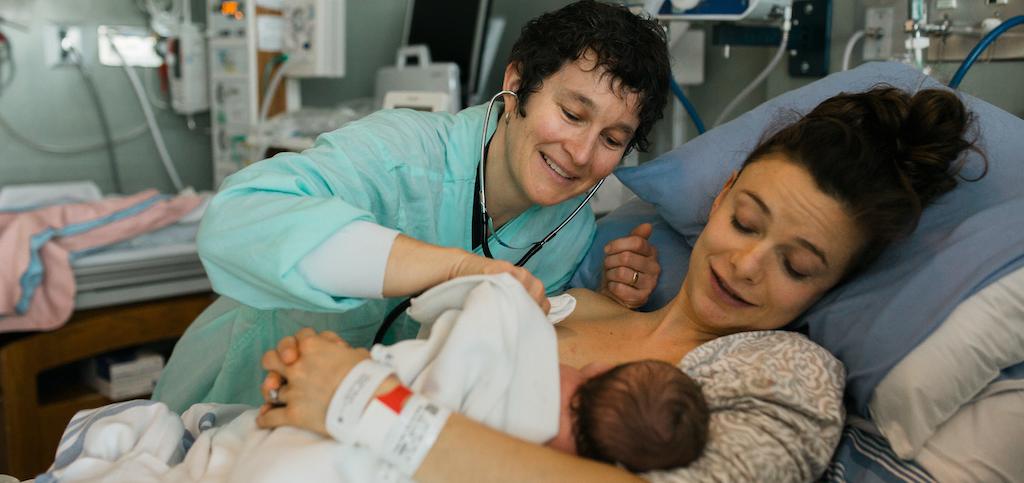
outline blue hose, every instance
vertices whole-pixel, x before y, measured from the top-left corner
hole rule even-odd
[[[670,76],[670,88],[686,110],[694,124],[699,134],[703,134],[706,130],[702,121],[695,108],[685,95],[682,89],[675,80],[675,79]]]
[[[999,35],[1013,27],[1024,23],[1024,15],[1018,15],[1005,21],[991,31],[982,38],[965,59],[956,72],[948,85],[950,88],[957,89],[969,69],[980,55]]]

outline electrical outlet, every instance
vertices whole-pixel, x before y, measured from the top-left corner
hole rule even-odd
[[[117,26],[99,25],[97,29],[97,40],[98,58],[102,65],[119,67],[125,63],[131,66],[144,67],[158,67],[163,64],[163,59],[157,55],[155,48],[156,38],[147,28],[130,26]],[[117,48],[117,53],[114,49],[115,44]]]
[[[890,6],[886,7],[876,7],[866,9],[865,24],[865,36],[863,40],[862,56],[864,60],[888,60],[892,58],[892,46],[894,41],[895,21],[895,7]]]
[[[80,61],[84,62],[82,28],[74,25],[50,24],[43,28],[45,51],[44,55],[47,66],[54,67],[72,65]]]

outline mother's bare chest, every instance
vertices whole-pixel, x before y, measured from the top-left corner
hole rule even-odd
[[[591,362],[599,361],[615,364],[631,361],[647,359],[664,360],[673,364],[678,363],[687,350],[669,341],[660,340],[652,334],[653,327],[641,320],[633,321],[621,320],[595,320],[589,321],[577,320],[556,327],[560,362],[576,367],[581,367]]]

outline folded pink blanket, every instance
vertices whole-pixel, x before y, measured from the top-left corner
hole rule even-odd
[[[69,259],[75,253],[116,243],[171,224],[199,206],[201,198],[194,195],[169,196],[160,194],[155,190],[147,190],[134,195],[88,203],[56,205],[23,212],[0,212],[0,273],[0,332],[50,330],[61,327],[72,314],[76,286]]]

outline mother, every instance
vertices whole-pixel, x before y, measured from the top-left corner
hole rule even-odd
[[[888,243],[912,232],[925,205],[956,186],[960,156],[974,144],[964,137],[972,117],[953,93],[933,89],[912,96],[891,88],[877,88],[864,93],[841,94],[825,101],[802,119],[770,136],[750,154],[739,173],[733,174],[714,201],[706,227],[693,248],[687,276],[672,303],[654,313],[634,313],[593,292],[575,291],[579,308],[558,329],[561,361],[578,367],[594,361],[617,362],[653,358],[679,363],[701,381],[713,412],[708,453],[691,468],[647,476],[651,478],[713,478],[725,481],[807,481],[819,476],[842,428],[842,367],[823,350],[797,334],[773,331],[792,321],[831,288],[872,261]],[[417,481],[455,481],[468,475],[485,481],[634,481],[636,477],[622,470],[525,444],[453,414],[414,475]],[[279,393],[288,406],[267,411],[259,420],[264,426],[295,425],[323,433],[324,407],[349,369],[367,354],[308,331],[284,340],[263,358],[270,372],[263,389],[279,387],[281,373],[289,380]],[[725,353],[733,363],[716,365],[715,358]]]
[[[180,413],[196,401],[259,404],[258,382],[263,375],[255,360],[281,338],[304,327],[338,332],[355,345],[369,345],[384,315],[401,300],[458,275],[509,272],[543,305],[546,291],[561,291],[591,244],[595,230],[594,216],[587,209],[573,219],[524,268],[511,265],[571,214],[588,190],[608,175],[633,147],[646,147],[648,134],[666,102],[669,65],[663,29],[654,20],[641,18],[620,6],[582,0],[529,22],[513,47],[503,81],[503,102],[490,118],[486,106],[471,107],[456,114],[415,112],[407,109],[384,110],[319,137],[315,146],[301,154],[287,153],[254,164],[227,179],[203,219],[198,248],[214,289],[224,296],[202,314],[179,341],[153,396]],[[603,291],[628,306],[641,306],[653,288],[660,268],[646,239],[650,226],[609,244]],[[390,334],[397,338],[414,337],[417,324],[397,323]]]

